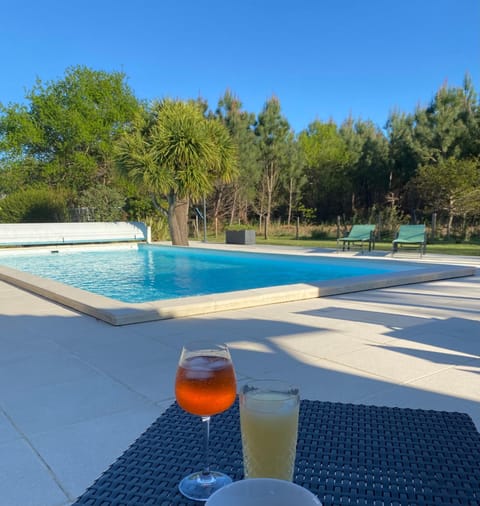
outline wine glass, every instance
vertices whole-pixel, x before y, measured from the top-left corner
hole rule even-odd
[[[175,393],[177,402],[181,408],[190,413],[201,417],[204,430],[204,446],[205,458],[203,470],[195,472],[182,479],[179,485],[179,489],[182,494],[190,499],[201,501],[206,501],[213,492],[233,481],[230,477],[220,472],[210,470],[208,457],[210,422],[211,416],[225,411],[234,403],[236,395],[236,380],[228,345],[199,342],[184,345],[180,356],[175,383]]]

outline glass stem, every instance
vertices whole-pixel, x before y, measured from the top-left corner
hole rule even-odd
[[[211,477],[210,473],[209,450],[210,421],[210,416],[202,416],[202,422],[204,429],[204,466],[202,472],[202,480],[209,480]]]

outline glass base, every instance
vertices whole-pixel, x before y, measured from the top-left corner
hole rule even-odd
[[[201,471],[193,473],[182,479],[179,485],[180,492],[185,496],[190,499],[198,501],[205,501],[216,491],[226,485],[232,483],[232,479],[228,476],[220,472],[212,471],[207,475],[203,474]]]

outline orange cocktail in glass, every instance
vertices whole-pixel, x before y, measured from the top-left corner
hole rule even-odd
[[[205,466],[203,470],[192,474],[184,478],[179,484],[179,488],[183,495],[193,500],[206,501],[212,493],[232,481],[230,477],[222,473],[210,470],[208,463],[208,450],[210,417],[226,410],[234,403],[236,395],[236,382],[234,370],[228,346],[222,344],[194,343],[183,347],[177,370],[175,384],[175,394],[177,402],[181,408],[192,414],[201,416],[205,430]]]
[[[179,364],[175,385],[175,393],[178,404],[187,412],[201,416],[211,416],[227,410],[234,402],[236,394],[236,384],[232,361],[222,356],[203,355],[195,355],[186,358]]]

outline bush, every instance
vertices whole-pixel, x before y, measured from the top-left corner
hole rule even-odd
[[[329,234],[326,230],[318,228],[313,228],[311,231],[311,239],[314,240],[325,240],[329,239]]]
[[[123,209],[125,205],[125,198],[116,189],[108,187],[104,185],[98,185],[89,188],[82,193],[78,202],[81,208],[89,209],[92,221],[122,221],[125,217],[125,213]]]
[[[137,220],[142,221],[152,228],[151,229],[152,241],[161,241],[170,240],[170,235],[169,231],[167,218],[163,216],[158,215],[156,216],[148,216],[142,219]]]
[[[125,204],[124,209],[127,215],[129,221],[145,221],[145,217],[150,216],[154,216],[156,212],[155,208],[150,198],[132,196],[127,198]]]
[[[17,223],[64,222],[68,220],[67,202],[69,193],[65,190],[53,189],[46,187],[32,187],[17,191],[0,200],[0,222],[9,223]]]

